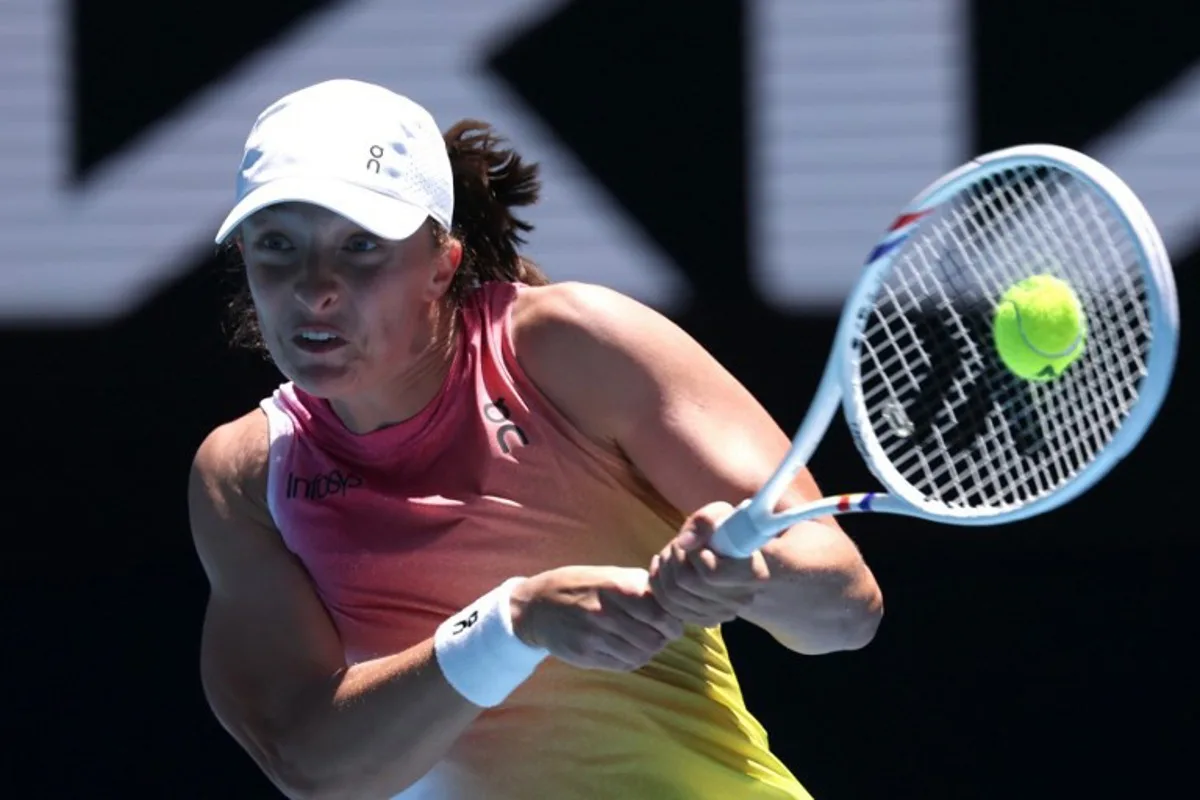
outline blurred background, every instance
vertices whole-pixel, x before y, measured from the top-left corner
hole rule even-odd
[[[281,380],[267,362],[227,349],[221,317],[230,283],[210,241],[231,200],[243,140],[259,110],[282,94],[326,78],[353,77],[382,83],[427,105],[444,128],[463,116],[486,119],[544,169],[545,193],[528,251],[555,278],[607,283],[667,312],[720,358],[790,431],[799,422],[822,370],[840,304],[873,240],[905,201],[941,172],[982,151],[1035,140],[1078,148],[1105,162],[1129,182],[1160,225],[1175,264],[1185,329],[1176,384],[1148,439],[1095,491],[1069,507],[1034,521],[983,531],[879,517],[845,520],[884,587],[888,615],[876,641],[864,651],[813,658],[797,657],[741,623],[725,632],[751,709],[765,723],[776,751],[818,799],[1190,796],[1199,704],[1193,578],[1200,556],[1186,498],[1198,475],[1192,395],[1197,351],[1188,327],[1200,287],[1200,49],[1188,0],[1077,3],[1060,0],[772,0],[697,3],[674,0],[185,0],[156,4],[54,0],[0,1],[0,287],[7,449],[0,587],[4,795],[38,797],[268,798],[278,796],[207,711],[197,676],[198,633],[206,589],[187,531],[185,483],[192,452],[210,428],[246,411]],[[827,492],[873,486],[839,424],[812,465]]]

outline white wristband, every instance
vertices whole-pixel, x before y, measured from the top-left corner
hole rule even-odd
[[[481,707],[495,707],[530,676],[549,652],[525,644],[515,634],[512,626],[510,602],[512,589],[525,578],[511,578],[441,623],[437,629],[434,639],[435,656],[445,678],[464,698]]]

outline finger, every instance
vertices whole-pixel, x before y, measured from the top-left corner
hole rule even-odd
[[[588,645],[589,658],[603,662],[607,660],[619,669],[627,671],[640,668],[653,659],[665,646],[665,640],[658,647],[648,648],[638,646],[630,642],[619,634],[603,630],[595,630],[588,638]]]
[[[741,594],[713,599],[703,597],[693,594],[677,584],[673,571],[678,565],[661,568],[659,575],[651,581],[651,587],[656,599],[667,611],[683,622],[706,627],[711,627],[734,619],[742,605]]]
[[[717,599],[711,587],[705,587],[702,580],[689,561],[686,553],[676,546],[672,545],[668,547],[668,557],[660,562],[659,570],[660,576],[658,583],[665,595],[680,603],[693,607],[707,605]]]
[[[707,545],[718,525],[735,510],[728,502],[718,501],[707,504],[690,515],[681,526],[679,535],[675,542],[685,549],[689,550]]]
[[[738,583],[731,581],[720,581],[716,578],[721,565],[712,563],[715,554],[708,550],[687,552],[675,545],[668,547],[669,555],[660,565],[660,571],[664,573],[666,583],[677,586],[686,593],[707,603],[714,602],[724,602],[728,593],[726,587]],[[710,554],[707,562],[702,554],[706,552]]]
[[[730,621],[737,617],[738,613],[736,609],[730,606],[714,604],[702,605],[690,605],[667,600],[672,616],[682,623],[708,628]]]
[[[700,563],[703,557],[692,553],[686,561],[676,567],[677,573],[674,577],[679,584],[678,591],[672,594],[681,602],[688,604],[699,612],[719,621],[728,621],[736,617],[746,605],[750,603],[761,587],[756,584],[737,579],[712,577],[713,565]],[[709,550],[710,558],[720,558]]]
[[[635,597],[624,595],[605,595],[605,599],[610,599],[613,604],[639,624],[653,629],[667,640],[672,640],[682,635],[682,623],[661,604],[653,592],[648,588],[647,594]]]
[[[705,548],[688,552],[684,556],[692,576],[688,585],[693,587],[699,593],[707,595],[726,595],[729,588],[749,588],[759,586],[763,581],[757,568],[762,559],[726,559],[709,549]]]
[[[657,605],[652,598],[640,603],[635,599],[617,595],[602,598],[602,613],[593,619],[598,628],[640,650],[657,651],[682,632],[681,627],[677,633],[673,621],[664,611],[660,614],[643,610],[638,606]]]
[[[709,615],[705,609],[706,604],[700,599],[681,589],[677,586],[667,582],[667,576],[665,572],[661,572],[651,579],[651,588],[655,600],[667,613],[683,622],[697,624],[708,619]]]
[[[639,568],[624,568],[617,571],[617,575],[615,579],[615,588],[624,593],[637,595],[645,592],[648,584],[649,576],[647,570]]]

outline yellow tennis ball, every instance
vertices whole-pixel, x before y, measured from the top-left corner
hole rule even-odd
[[[1024,379],[1035,381],[1050,381],[1061,375],[1084,351],[1086,335],[1086,318],[1078,297],[1067,283],[1050,275],[1043,274],[1027,278],[1011,286],[1002,296],[995,311],[993,330],[995,346],[1002,361],[1011,372]]]

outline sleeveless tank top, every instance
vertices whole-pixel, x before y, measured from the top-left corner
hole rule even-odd
[[[285,544],[304,564],[339,633],[348,665],[400,651],[431,637],[440,621],[506,579],[567,565],[645,566],[674,534],[684,515],[664,501],[617,452],[580,433],[539,391],[518,365],[511,336],[511,307],[521,287],[496,281],[479,287],[462,304],[458,347],[442,388],[420,413],[402,423],[359,435],[344,426],[327,403],[286,382],[260,404],[270,421],[268,505]],[[399,798],[506,800],[609,798],[667,800],[810,798],[786,767],[771,753],[765,732],[746,708],[719,629],[690,628],[650,663],[632,674],[580,669],[550,658],[500,706],[483,712],[436,767]]]

